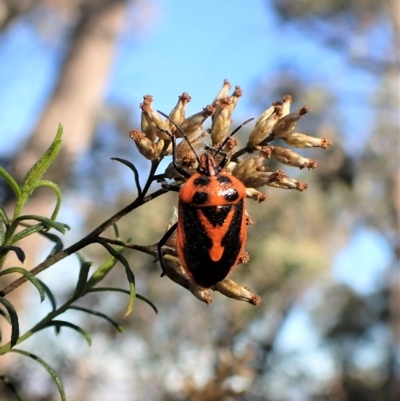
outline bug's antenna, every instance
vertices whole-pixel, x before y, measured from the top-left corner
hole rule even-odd
[[[156,111],[168,119],[177,129],[182,135],[183,137],[187,142],[190,148],[194,154],[199,165],[200,165],[200,160],[196,153],[196,152],[186,135],[179,126],[179,125],[174,122],[169,116],[162,112],[158,110]]]
[[[231,137],[236,133],[245,125],[253,120],[254,120],[254,118],[250,118],[244,122],[233,131],[222,143],[216,151],[214,157],[218,155]]]

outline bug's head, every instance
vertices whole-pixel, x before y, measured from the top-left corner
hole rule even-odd
[[[199,165],[197,171],[198,173],[207,175],[208,176],[213,176],[218,174],[221,170],[222,169],[221,164],[218,164],[213,156],[209,153],[204,153],[200,155],[200,160]]]

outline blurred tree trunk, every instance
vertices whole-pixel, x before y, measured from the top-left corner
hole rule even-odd
[[[60,72],[58,83],[44,110],[32,135],[14,159],[10,170],[20,183],[27,171],[41,156],[52,142],[59,124],[63,124],[64,130],[62,149],[57,159],[46,176],[58,184],[67,183],[75,164],[81,154],[87,150],[92,141],[99,107],[101,106],[109,72],[112,65],[117,40],[123,24],[127,6],[127,0],[107,0],[86,3],[86,7],[81,7],[79,17],[70,39],[70,50]],[[24,209],[22,213],[50,216],[54,207],[54,194],[44,189],[35,194]],[[34,235],[18,243],[27,255],[24,267],[30,270],[37,260],[41,245],[41,236]],[[8,296],[10,301],[20,310],[22,295],[21,288]],[[10,196],[4,207],[10,216],[15,197]],[[3,326],[3,338],[9,338],[9,327]],[[20,265],[18,261],[10,257],[8,266]],[[5,367],[5,357],[2,357],[2,366]],[[22,286],[22,292],[27,287]],[[1,289],[5,283],[3,279]]]

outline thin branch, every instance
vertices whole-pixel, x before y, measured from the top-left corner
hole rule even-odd
[[[135,250],[145,253],[149,255],[154,256],[157,252],[157,246],[155,245],[151,245],[143,246],[135,244],[128,243],[123,241],[113,239],[104,237],[99,237],[99,239],[104,241],[110,244],[116,245]]]
[[[38,274],[59,261],[91,244],[97,242],[99,235],[127,214],[146,203],[160,196],[168,191],[168,189],[161,188],[149,195],[141,198],[138,198],[134,201],[108,219],[79,241],[62,251],[48,257],[41,263],[31,270],[30,273],[36,276]],[[23,276],[4,287],[0,292],[0,296],[3,297],[10,293],[27,281],[27,277]],[[144,195],[151,184],[151,177],[157,168],[158,164],[153,163],[149,178],[143,191]]]

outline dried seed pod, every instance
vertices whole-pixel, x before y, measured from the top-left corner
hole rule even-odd
[[[325,138],[326,137],[320,138],[310,136],[300,133],[290,133],[281,138],[285,141],[285,142],[294,147],[299,148],[303,148],[320,147],[325,149],[332,145],[332,141]]]
[[[261,119],[261,117],[258,119],[254,128],[250,133],[246,147],[248,149],[252,149],[256,146],[260,144],[267,138],[275,124],[276,124],[281,117],[282,113],[282,105],[274,105],[272,114],[269,112],[269,108],[265,113],[265,117]]]
[[[246,188],[246,197],[251,198],[255,200],[259,203],[260,203],[266,200],[267,199],[267,195],[259,191],[254,188]]]
[[[250,187],[254,187],[250,183],[248,186],[249,179],[252,180],[253,178],[258,176],[260,172],[266,171],[267,167],[264,164],[265,159],[269,159],[271,154],[270,147],[261,147],[259,154],[253,155],[242,161],[238,162],[234,169],[232,171],[232,175],[233,175],[244,183],[244,185]]]
[[[185,272],[181,264],[179,258],[175,254],[175,250],[168,250],[168,254],[163,255],[164,260],[166,269],[165,273],[171,280],[180,285],[191,292],[196,298],[204,302],[208,305],[213,301],[211,297],[206,289],[200,287],[191,281]]]
[[[215,113],[215,105],[207,105],[202,111],[191,116],[185,119],[182,123],[180,128],[184,132],[186,136],[190,139],[196,134],[199,129],[201,129],[203,123],[207,118]]]
[[[272,115],[275,111],[275,107],[278,106],[282,106],[282,102],[278,101],[276,101],[272,103],[270,107],[263,112],[257,120],[256,119],[255,126],[256,126],[263,122]]]
[[[270,146],[272,152],[272,156],[279,161],[284,164],[291,166],[297,167],[301,169],[303,168],[314,169],[316,168],[317,164],[316,160],[303,157],[299,154],[289,149],[282,147],[274,146]]]
[[[141,115],[141,131],[145,134],[147,138],[154,142],[157,138],[156,131],[153,126],[148,123],[145,113],[143,113],[143,109]],[[141,110],[144,106],[146,108],[151,107],[151,104],[153,100],[153,96],[151,95],[144,95],[143,98],[143,103],[140,104],[139,107]]]
[[[164,141],[160,139],[156,142],[151,141],[145,134],[135,129],[129,132],[130,138],[133,139],[139,151],[146,159],[150,160],[154,160],[158,159],[164,147]]]
[[[279,120],[274,126],[272,130],[272,134],[275,138],[279,138],[284,136],[290,133],[294,128],[298,120],[303,116],[309,112],[310,108],[308,106],[304,106],[300,108],[294,113],[291,113],[286,115]]]
[[[243,251],[243,252],[239,259],[239,264],[248,264],[250,260],[250,256],[248,252],[247,251]],[[254,223],[248,214],[246,214],[246,225],[250,225],[254,224]]]
[[[177,125],[181,125],[185,118],[185,113],[187,104],[191,101],[191,97],[188,93],[184,92],[183,94],[178,97],[178,102],[169,115],[170,119],[172,119]],[[168,125],[169,123],[169,128],[172,133],[177,137],[181,137],[182,136],[180,132],[176,129],[176,127],[171,121],[167,120]]]
[[[266,185],[277,188],[286,189],[295,189],[301,192],[301,191],[306,190],[308,186],[307,184],[292,178],[288,177],[285,175],[284,177],[280,177],[275,180],[271,179],[270,181],[266,183]]]
[[[223,84],[223,85],[220,91],[215,98],[214,101],[215,103],[215,100],[224,98],[228,96],[228,93],[231,87],[231,86],[230,82],[226,79],[224,79]]]
[[[176,147],[176,156],[178,163],[183,160],[185,156],[189,154],[195,156],[190,146],[186,140],[182,140]],[[192,148],[196,151],[203,149],[204,149],[204,142],[208,135],[207,132],[203,132],[195,138],[190,141]]]
[[[165,130],[169,130],[169,126],[168,122],[164,121],[160,115],[152,108],[151,104],[146,104],[144,103],[140,105],[142,112],[150,130],[150,127],[156,135],[156,136],[165,141],[170,141],[170,137],[166,133],[159,130],[158,127]]]
[[[239,99],[243,94],[243,92],[240,86],[235,86],[235,89],[230,98],[231,98],[232,102],[232,106],[233,106],[231,111],[232,113],[237,104]]]
[[[261,297],[257,295],[251,293],[247,287],[242,287],[237,284],[232,280],[228,279],[224,279],[224,280],[214,285],[212,289],[221,293],[228,297],[238,300],[247,302],[251,304],[256,306],[261,303]]]
[[[212,145],[215,146],[223,141],[227,136],[229,128],[231,122],[231,118],[230,120],[232,110],[231,110],[230,106],[232,102],[231,98],[226,97],[219,100],[218,105],[216,108],[215,113],[213,117],[211,129],[211,133]]]
[[[253,155],[243,160],[238,162],[232,171],[232,175],[233,175],[237,178],[243,182],[244,179],[246,175],[250,172],[255,171],[257,166],[258,166],[265,161],[264,160],[258,153],[257,155]]]
[[[290,107],[292,102],[292,98],[290,95],[286,95],[281,99],[283,99],[282,108],[282,118],[290,113]]]

